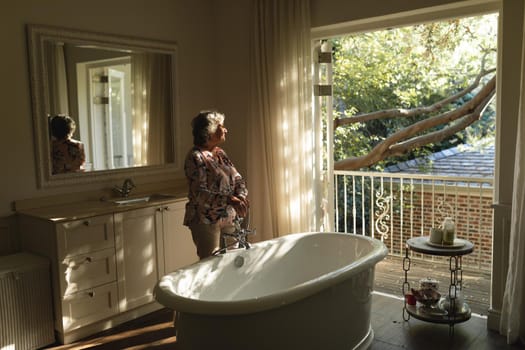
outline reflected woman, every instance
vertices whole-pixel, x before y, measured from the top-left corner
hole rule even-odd
[[[244,180],[224,151],[219,145],[226,141],[227,130],[224,124],[224,115],[214,111],[205,111],[198,114],[192,121],[192,129],[194,145],[189,151],[186,157],[184,166],[189,188],[189,201],[186,206],[184,224],[190,228],[199,258],[204,259],[220,248],[221,233],[230,233],[235,230],[234,223],[237,219],[246,217],[249,205],[247,197],[248,193]]]
[[[72,138],[72,136],[76,128],[76,123],[72,118],[66,115],[56,115],[50,119],[50,125],[52,140],[51,159],[52,157],[52,174],[59,174],[63,173],[84,171],[85,155],[84,147],[83,143]]]

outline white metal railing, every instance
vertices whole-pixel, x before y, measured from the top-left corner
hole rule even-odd
[[[335,231],[366,235],[380,239],[388,246],[390,254],[402,256],[405,239],[418,236],[428,235],[430,228],[439,226],[445,217],[449,216],[455,219],[458,237],[471,240],[478,248],[464,261],[468,266],[490,271],[492,252],[493,178],[453,177],[413,174],[348,171],[334,171],[334,209]]]

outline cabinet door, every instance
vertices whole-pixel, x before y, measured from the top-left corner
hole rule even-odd
[[[193,263],[199,260],[197,255],[195,246],[192,240],[191,233],[187,226],[182,225],[185,212],[185,207],[186,201],[178,201],[169,204],[162,207],[162,212],[164,239],[163,245],[164,255],[164,272],[167,274],[179,268]]]
[[[157,239],[162,239],[161,230],[157,225],[155,215],[157,208],[149,207],[115,214],[115,225],[117,260],[117,273],[119,300],[119,307],[121,312],[126,311],[153,301],[153,288],[160,277],[158,266],[158,255],[157,248],[160,244]]]

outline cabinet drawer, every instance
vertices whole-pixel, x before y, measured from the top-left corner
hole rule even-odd
[[[61,260],[65,258],[104,249],[115,246],[114,238],[113,215],[105,215],[62,223],[57,228],[58,237],[59,259]]]
[[[64,331],[70,331],[80,327],[106,318],[118,313],[117,296],[117,287],[116,282],[86,290],[63,297],[62,306],[62,316]]]
[[[61,295],[68,295],[86,289],[116,281],[116,270],[115,251],[113,247],[105,250],[98,251],[88,254],[84,254],[64,259],[61,266],[61,275],[64,279],[61,282]]]

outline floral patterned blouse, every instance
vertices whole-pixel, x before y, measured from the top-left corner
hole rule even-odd
[[[59,140],[53,139],[52,144],[52,173],[54,174],[83,171],[84,169],[85,157],[84,146],[82,142],[72,139],[65,139]]]
[[[216,147],[211,151],[200,150],[198,147],[193,147],[188,153],[186,158],[184,167],[189,186],[189,201],[186,205],[186,210],[184,220],[184,225],[189,225],[198,223],[213,224],[218,223],[222,226],[231,225],[236,216],[236,211],[232,206],[227,204],[229,196],[234,195],[238,197],[246,198],[248,193],[245,182],[232,163],[223,149]]]

